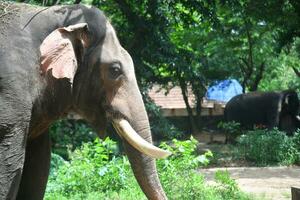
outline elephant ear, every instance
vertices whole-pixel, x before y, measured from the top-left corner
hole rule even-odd
[[[287,91],[285,95],[283,101],[283,109],[284,109],[291,114],[297,115],[299,112],[299,110],[300,106],[298,97],[296,92],[292,91]]]
[[[86,23],[78,23],[80,24],[72,25],[65,27],[56,29],[45,38],[40,47],[41,57],[41,62],[40,69],[42,74],[45,75],[50,69],[52,72],[52,76],[58,79],[68,78],[72,84],[78,65],[81,60],[82,53],[84,48],[88,47],[89,42],[88,39],[88,27]]]
[[[296,100],[296,94],[295,94],[292,92],[287,92],[284,97],[284,102],[282,102],[286,105],[288,105],[292,103]]]

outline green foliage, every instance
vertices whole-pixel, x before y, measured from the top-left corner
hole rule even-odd
[[[175,0],[171,1],[151,0],[136,1],[96,0],[81,0],[82,4],[93,5],[103,10],[113,23],[122,44],[130,53],[136,65],[137,78],[140,85],[147,88],[153,83],[179,85],[179,82],[192,86],[197,101],[200,101],[206,89],[213,81],[228,78],[237,78],[248,90],[274,90],[292,88],[299,88],[299,79],[293,71],[292,66],[299,70],[299,56],[300,52],[299,43],[299,15],[300,17],[297,0],[285,0],[281,1],[275,0],[258,1],[250,0],[228,1],[211,1],[207,0],[195,1],[187,1]],[[28,0],[27,3],[49,6],[56,4],[73,4],[76,0]]]
[[[228,172],[229,171],[224,171],[218,170],[215,175],[215,179],[217,183],[216,189],[217,187],[217,189],[220,193],[223,199],[241,199],[246,198],[245,195],[241,194],[237,183],[231,178]],[[233,197],[235,198],[232,198]]]
[[[173,139],[171,145],[169,145],[165,142],[161,143],[160,147],[169,151],[173,153],[172,154],[168,159],[158,161],[158,166],[163,169],[169,169],[170,171],[179,170],[179,171],[190,170],[195,169],[200,166],[207,166],[209,163],[209,158],[213,157],[213,155],[211,151],[206,152],[204,155],[196,155],[196,150],[198,141],[192,137],[191,136],[190,140],[182,141],[178,141],[180,140]]]
[[[71,155],[71,160],[68,162],[60,162],[58,156],[54,156],[52,162],[61,164],[56,173],[52,173],[48,184],[45,200],[63,199],[79,199],[106,199],[104,200],[115,199],[129,200],[138,199],[146,199],[143,193],[139,187],[130,169],[129,163],[126,157],[117,157],[115,153],[115,143],[109,139],[103,141],[98,139],[93,143],[85,143],[80,149],[76,149]],[[168,145],[165,143],[161,144],[162,147],[173,152],[173,155],[164,160],[158,160],[157,164],[160,178],[165,191],[169,199],[179,200],[183,199],[188,200],[197,199],[202,200],[225,200],[238,199],[245,200],[250,198],[239,191],[237,187],[229,177],[224,177],[217,187],[206,185],[203,177],[195,171],[200,166],[206,166],[212,156],[212,152],[207,152],[206,154],[199,156],[195,153],[197,143],[195,139],[191,138],[190,140],[184,141],[180,141],[174,140],[172,144]],[[53,164],[55,169],[57,164]]]
[[[228,122],[222,122],[222,121],[218,123],[217,127],[225,131],[227,140],[230,139],[230,141],[233,141],[237,136],[242,134],[242,129],[241,131],[240,123],[234,121]]]
[[[159,169],[160,179],[169,198],[178,200],[183,199],[215,200],[220,199],[249,199],[245,195],[238,191],[235,193],[229,190],[229,188],[225,182],[218,186],[223,188],[222,190],[218,188],[206,185],[203,176],[199,175],[195,170],[201,166],[207,166],[213,156],[212,152],[209,151],[202,155],[196,155],[195,150],[196,152],[197,142],[192,136],[191,139],[186,141],[173,140],[171,145],[167,145],[166,143],[162,143],[160,146],[172,152],[172,155],[168,159],[162,160],[158,160],[157,164]]]
[[[201,194],[203,191],[204,180],[203,177],[193,171],[200,166],[204,166],[208,165],[210,156],[211,158],[213,153],[209,152],[203,155],[196,155],[195,151],[197,146],[197,141],[191,137],[191,139],[184,141],[173,140],[171,145],[164,143],[161,144],[160,147],[168,150],[173,153],[168,159],[162,160],[158,160],[157,165],[159,169],[160,179],[169,198],[174,199],[192,199],[198,196],[205,196],[208,194]],[[184,192],[177,192],[179,191],[186,191]]]
[[[52,177],[56,177],[58,173],[59,167],[65,165],[67,163],[60,155],[53,153],[52,152],[51,159],[50,171],[49,175],[50,179]]]
[[[229,133],[232,134],[240,133],[241,129],[240,131],[240,123],[234,121],[228,122],[222,122],[222,121],[216,126],[219,128],[220,128]]]
[[[299,92],[300,92],[299,87],[300,89],[300,78],[296,76],[295,72],[294,72],[293,68],[300,70],[300,64],[299,60],[300,56],[300,50],[298,49],[300,45],[300,38],[296,38],[293,43],[290,44],[290,46],[284,48],[277,57],[273,58],[270,64],[272,67],[270,71],[269,69],[265,75],[265,77],[262,81],[259,89],[264,91],[281,90],[288,89],[286,88],[294,89]]]
[[[238,147],[239,155],[244,159],[255,162],[255,164],[260,165],[271,165],[276,164],[285,165],[289,165],[293,164],[299,160],[299,145],[297,144],[299,141],[299,132],[293,137],[289,137],[284,133],[276,129],[270,130],[261,130],[257,129],[257,130],[247,132],[238,139]]]
[[[91,192],[105,192],[109,190],[114,190],[118,191],[120,188],[125,187],[126,179],[126,173],[128,173],[129,163],[125,158],[117,158],[116,155],[117,150],[116,143],[109,139],[101,141],[97,138],[93,143],[89,142],[82,145],[80,149],[76,149],[71,155],[71,162],[66,162],[58,169],[57,173],[50,177],[50,182],[47,191],[61,193],[68,197],[77,193],[85,195]]]
[[[296,162],[299,166],[300,162],[300,129],[298,129],[294,134],[293,138],[292,139],[296,149],[297,149],[297,152],[298,156]]]
[[[61,119],[63,120],[58,120],[51,125],[49,129],[52,145],[52,147],[53,153],[57,154],[61,156],[65,159],[69,159],[68,150],[73,151],[75,150],[75,148],[79,147],[83,144],[81,143],[92,141],[96,138],[96,134],[93,130],[85,121],[81,120],[65,119]]]

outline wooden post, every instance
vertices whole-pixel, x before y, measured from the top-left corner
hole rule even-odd
[[[300,188],[292,187],[291,186],[291,190],[292,198],[290,199],[295,200],[300,200]]]

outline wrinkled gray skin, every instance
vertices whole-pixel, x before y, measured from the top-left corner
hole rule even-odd
[[[298,128],[300,128],[299,121],[296,116],[298,116],[300,107],[299,100],[296,92],[291,90],[276,92],[254,92],[238,95],[232,98],[226,105],[224,113],[226,121],[234,121],[238,122],[245,128],[252,129],[255,125],[259,126],[263,126],[269,128],[277,127],[281,130],[286,131],[289,135],[293,132]]]
[[[120,45],[111,26],[102,12],[95,8],[88,8],[82,5],[64,6],[55,6],[42,11],[34,17],[36,13],[44,8],[35,8],[22,4],[14,4],[8,8],[9,12],[0,19],[4,21],[0,26],[0,161],[0,199],[27,199],[34,200],[43,199],[49,171],[50,151],[48,128],[51,122],[63,116],[71,110],[79,113],[87,119],[99,132],[103,132],[107,121],[120,117],[127,119],[135,130],[145,139],[150,142],[152,141],[148,119],[136,81],[132,61],[129,55]],[[58,28],[76,24],[81,22],[88,23],[86,34],[90,45],[85,48],[76,37],[72,44],[75,50],[78,68],[73,79],[67,78],[54,78],[50,69],[46,74],[41,74],[40,63],[40,46],[43,40],[53,31]],[[157,175],[155,160],[139,152],[130,145],[124,141],[126,151],[136,178],[142,189],[149,199],[166,199],[165,195]],[[113,63],[117,63],[121,70],[120,74],[114,74]],[[3,11],[3,5],[0,9]]]

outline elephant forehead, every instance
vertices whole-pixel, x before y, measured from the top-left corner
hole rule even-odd
[[[127,72],[134,72],[133,66],[133,62],[130,55],[128,53],[121,45],[113,28],[111,24],[107,21],[106,26],[106,32],[101,52],[101,61],[104,63],[120,62],[124,66],[125,66]]]

